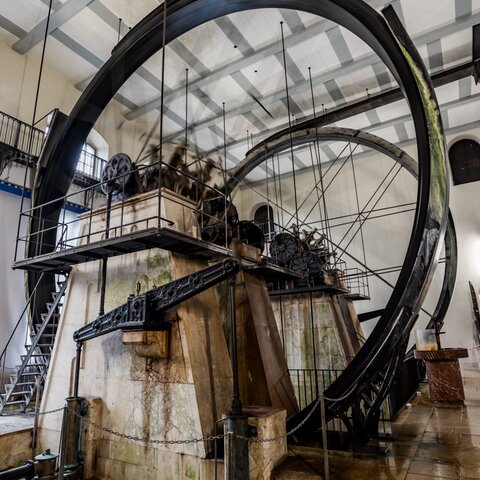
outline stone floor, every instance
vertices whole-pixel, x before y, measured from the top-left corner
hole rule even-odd
[[[32,428],[34,423],[34,417],[28,417],[20,415],[15,415],[13,416],[0,416],[0,435],[2,435]]]
[[[466,398],[464,407],[434,408],[428,396],[428,387],[422,386],[422,393],[412,401],[412,407],[404,410],[391,425],[397,441],[387,444],[391,451],[384,457],[338,452],[331,452],[329,456],[331,480],[413,480],[446,479],[465,480],[480,479],[480,372],[476,369],[464,369],[463,374]],[[306,480],[323,478],[323,450],[293,447],[289,449],[289,457],[283,469],[274,476],[275,480]]]

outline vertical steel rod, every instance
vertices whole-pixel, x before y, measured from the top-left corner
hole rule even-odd
[[[316,345],[316,341],[315,330],[314,319],[313,296],[312,292],[309,292],[309,297],[311,325],[312,344],[313,366],[315,374],[315,396],[318,397],[319,393],[319,389],[317,373],[317,368]]]
[[[231,357],[233,380],[233,389],[232,412],[233,415],[242,415],[242,404],[240,399],[239,382],[238,362],[237,339],[236,305],[235,303],[236,281],[234,276],[229,282],[230,319],[231,321]]]
[[[103,315],[105,312],[104,308],[105,306],[105,300],[106,280],[107,272],[108,258],[104,258],[102,261],[101,284],[100,294],[100,298],[99,315]],[[111,208],[112,198],[112,194],[110,191],[107,197],[106,216],[105,239],[109,239],[110,219]]]
[[[285,45],[283,25],[283,20],[280,23],[281,28],[282,48],[284,69],[284,73],[286,96],[287,106],[288,120],[290,140],[290,148],[292,168],[292,175],[294,195],[295,213],[295,220],[297,225],[299,225],[298,207],[297,192],[296,181],[295,168],[293,146],[292,130],[291,113],[289,95],[288,83]]]
[[[324,476],[325,480],[330,480],[329,463],[328,452],[327,433],[327,429],[325,409],[324,396],[323,391],[320,395],[320,409],[321,413],[322,433],[323,452],[324,460],[324,471],[325,469]]]
[[[81,358],[82,352],[83,342],[77,342],[76,351],[75,365],[74,378],[74,383],[73,396],[74,398],[78,398],[79,383],[79,379],[81,362]]]
[[[161,228],[161,186],[162,166],[163,158],[162,160],[163,152],[163,127],[164,105],[164,97],[165,75],[165,64],[166,42],[167,16],[167,0],[164,0],[163,17],[162,46],[162,63],[161,86],[161,95],[160,118],[160,138],[159,149],[158,172],[158,228]]]

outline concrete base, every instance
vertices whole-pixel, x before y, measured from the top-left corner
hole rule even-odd
[[[27,460],[31,460],[34,455],[32,448],[32,434],[33,418],[11,416],[0,417],[0,471],[25,464]]]

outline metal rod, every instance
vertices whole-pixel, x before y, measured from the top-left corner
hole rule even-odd
[[[319,141],[318,132],[318,127],[315,121],[315,131],[316,141],[314,144],[316,147],[319,172],[321,189],[322,193],[324,191],[323,178],[323,171],[321,162]],[[316,108],[314,96],[312,76],[311,73],[311,67],[308,67],[309,75],[309,79],[311,95],[314,119],[316,119]],[[323,200],[323,204],[325,220],[325,225],[327,236],[331,236],[331,231],[329,231],[329,221],[328,217],[326,200],[325,196],[322,196]],[[323,109],[324,107],[323,103],[322,105]]]
[[[78,399],[79,381],[81,363],[81,359],[83,343],[81,342],[77,342],[76,351],[75,366],[74,379],[74,383],[73,396]]]
[[[323,447],[324,467],[325,473],[324,471],[324,476],[325,480],[329,480],[330,478],[329,466],[328,449],[327,429],[325,409],[325,405],[323,391],[320,395],[320,408],[322,428],[322,441]]]
[[[400,167],[390,180],[381,194],[374,204],[373,207],[374,209],[383,197],[394,180],[403,167]],[[355,232],[350,240],[345,247],[345,250],[350,245],[366,220],[366,218],[362,220],[361,219],[359,228]],[[339,245],[344,240],[355,224],[355,221],[347,230],[347,231],[339,242]],[[367,203],[364,208],[369,204],[375,194],[386,179],[386,177],[381,183]],[[359,219],[363,213],[363,209],[359,214],[357,218]],[[341,258],[342,254],[337,257],[337,262]],[[396,166],[394,165],[390,171]],[[390,172],[386,174],[388,176]]]
[[[312,344],[313,366],[314,370],[317,371],[317,367],[316,344],[315,327],[314,320],[313,297],[312,292],[309,292],[309,300],[311,324]],[[316,373],[315,373],[315,393],[316,393],[315,397],[318,397],[319,393],[319,389],[318,380]]]
[[[161,189],[162,181],[161,183],[163,155],[163,127],[164,105],[165,100],[164,96],[165,84],[165,65],[166,43],[167,15],[167,0],[164,0],[162,35],[162,60],[161,89],[160,123],[160,138],[159,149],[158,172],[158,227],[161,228]]]
[[[39,71],[36,90],[32,120],[27,150],[27,157],[30,157],[32,148],[35,120],[37,111],[39,94],[40,90],[45,54],[52,8],[52,0],[50,0],[46,24]],[[22,215],[25,198],[25,194],[27,179],[29,159],[27,158],[25,168],[24,181],[21,198],[19,222],[17,229],[17,239],[14,257],[16,261],[17,255],[18,240],[20,233]],[[35,170],[36,172],[35,163],[32,166],[30,182],[32,188],[31,203],[32,205],[34,200],[33,195],[33,184],[35,176]]]
[[[340,172],[350,157],[348,155],[343,161],[343,162],[326,187],[322,190],[321,197],[323,197],[328,189]],[[332,161],[325,173],[325,176],[340,158],[342,154],[348,146],[349,142],[342,150],[333,162]],[[300,209],[309,197],[315,190],[318,186],[319,181],[311,190],[310,190],[308,194],[299,206]],[[309,211],[307,215],[302,222],[302,225],[305,225],[307,219],[315,208],[315,204]],[[295,213],[290,213],[290,217],[289,221],[294,217]],[[358,143],[354,149],[354,150],[358,147]]]
[[[296,180],[294,158],[293,145],[292,128],[291,115],[287,74],[286,55],[284,35],[283,26],[283,20],[280,23],[281,28],[282,48],[283,59],[284,73],[285,86],[287,106],[288,120],[290,140],[290,146],[292,169],[292,173],[294,196],[295,212],[295,216],[296,224],[299,225],[297,193]]]
[[[99,316],[103,315],[105,312],[105,304],[106,282],[107,272],[108,258],[102,258],[101,284],[100,293],[100,297]],[[109,238],[110,221],[111,209],[112,198],[112,194],[113,193],[109,192],[107,198],[106,215],[105,240]]]
[[[235,299],[236,285],[236,281],[235,277],[232,277],[229,282],[230,319],[231,321],[231,357],[233,380],[232,415],[238,416],[243,414],[243,410],[242,403],[240,399],[239,382],[238,360],[237,341],[236,303]]]
[[[120,41],[121,31],[122,22],[122,18],[119,18],[118,21],[118,26],[117,41],[117,45]]]
[[[66,457],[67,424],[67,406],[65,406],[63,411],[62,422],[60,441],[59,449],[60,451],[60,459],[59,464],[58,479],[63,480],[65,467]]]
[[[223,137],[224,143],[223,147],[224,153],[224,170],[226,174],[227,168],[227,156],[226,137],[226,128],[225,109],[225,102],[222,102],[222,106],[223,126]]]
[[[33,429],[32,434],[32,442],[31,446],[33,453],[33,457],[35,457],[36,442],[38,426],[39,412],[40,396],[41,380],[41,376],[38,376],[36,382],[35,409],[35,413]]]
[[[188,80],[188,68],[186,68],[185,71],[185,130],[184,134],[185,152],[185,164],[187,164],[187,153],[188,131],[188,85],[189,87]],[[197,187],[197,193],[198,191],[198,182],[196,183]],[[198,202],[198,192],[197,194],[197,204]]]
[[[351,159],[352,171],[354,183],[356,202],[358,212],[360,212],[360,208],[357,183],[355,170],[354,161],[353,155],[351,155]],[[360,230],[361,242],[362,245],[363,259],[366,264],[366,255],[364,238],[362,226],[364,224],[361,224]]]

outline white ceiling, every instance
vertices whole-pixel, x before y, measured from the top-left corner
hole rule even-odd
[[[292,121],[300,121],[313,113],[309,81],[309,66],[313,79],[316,108],[331,110],[363,98],[389,89],[395,86],[393,78],[369,47],[348,31],[326,20],[303,12],[269,9],[235,14],[207,23],[171,43],[166,50],[165,84],[167,108],[163,132],[168,139],[183,138],[185,118],[185,74],[188,67],[189,83],[188,110],[189,138],[201,149],[208,152],[223,147],[222,105],[225,101],[229,168],[241,160],[247,148],[247,130],[255,142],[288,123],[280,24],[283,20],[285,37],[288,81]],[[45,62],[62,73],[81,91],[107,59],[120,36],[161,3],[155,0],[54,0]],[[480,0],[368,0],[369,4],[379,10],[391,2],[420,52],[430,72],[434,73],[471,60],[472,41],[471,26],[480,22]],[[0,5],[0,35],[17,51],[40,56],[49,0],[1,0]],[[121,89],[117,97],[127,121],[143,122],[146,131],[157,120],[161,82],[161,51],[135,73]],[[403,101],[381,107],[342,121],[337,125],[368,130],[400,146],[415,139],[407,105]],[[437,89],[447,133],[468,127],[479,120],[480,90],[470,77]],[[298,152],[297,166],[308,165],[308,152]],[[326,145],[323,152],[327,160],[336,153]],[[273,119],[252,99],[256,97],[272,115]]]

